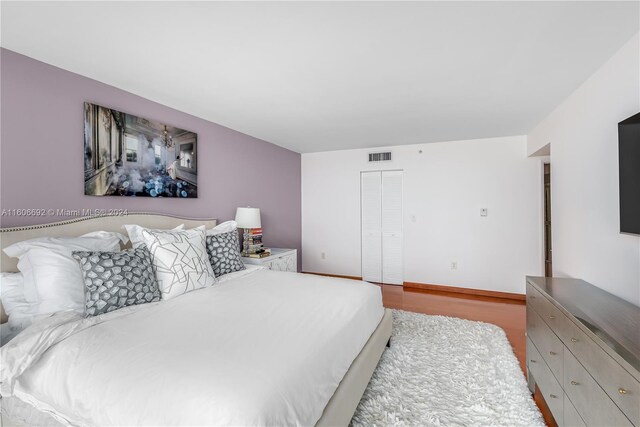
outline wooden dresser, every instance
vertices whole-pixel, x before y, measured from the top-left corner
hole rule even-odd
[[[538,386],[556,421],[561,426],[640,426],[640,308],[579,279],[532,277],[526,277],[527,305],[527,376],[531,391]]]

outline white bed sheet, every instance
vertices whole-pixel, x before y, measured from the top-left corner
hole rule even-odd
[[[262,270],[267,269],[266,267],[261,265],[257,265],[245,264],[245,269],[230,273],[225,274],[216,278],[218,285],[229,281],[252,273],[258,270]]]
[[[36,426],[41,427],[60,427],[64,425],[60,423],[50,415],[44,412],[38,410],[31,405],[14,396],[9,397],[0,398],[0,415],[2,418],[2,426],[13,427],[32,427]]]
[[[379,287],[364,282],[258,269],[201,290],[191,292],[175,299],[124,309],[95,318],[81,319],[71,313],[60,314],[34,324],[2,348],[2,365],[0,372],[3,396],[13,395],[67,424],[90,425],[313,425],[320,417],[324,408],[351,364],[381,320],[384,311]]]

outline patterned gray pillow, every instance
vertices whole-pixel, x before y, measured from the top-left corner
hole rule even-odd
[[[238,232],[234,230],[230,232],[206,236],[206,244],[210,262],[213,268],[214,273],[216,277],[233,272],[246,269],[242,261],[239,249]]]
[[[149,251],[145,245],[139,248],[120,252],[91,252],[79,251],[73,252],[73,257],[79,262],[85,285],[85,314],[92,316],[113,311],[127,306],[159,301],[160,293]]]

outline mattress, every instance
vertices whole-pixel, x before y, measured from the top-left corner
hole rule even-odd
[[[1,395],[15,397],[52,416],[62,424],[83,425],[313,425],[320,417],[324,408],[352,363],[382,318],[384,311],[379,287],[364,282],[260,269],[244,273],[211,287],[189,293],[171,300],[123,309],[105,315],[85,319],[71,313],[61,313],[35,323],[2,348]]]

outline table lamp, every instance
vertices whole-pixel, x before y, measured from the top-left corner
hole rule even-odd
[[[243,235],[243,253],[248,254],[250,250],[249,241],[251,236],[250,229],[261,228],[260,208],[244,207],[237,208],[235,220],[238,228],[242,228],[244,230]]]

